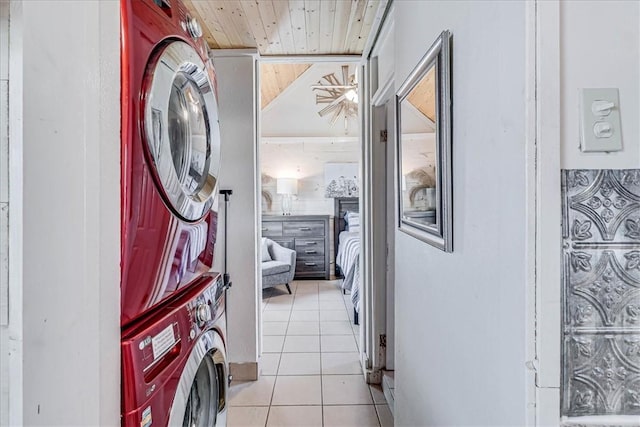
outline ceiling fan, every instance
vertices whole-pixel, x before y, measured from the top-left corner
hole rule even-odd
[[[316,104],[329,104],[317,113],[322,117],[333,113],[330,122],[333,126],[339,117],[344,117],[345,129],[346,134],[348,130],[348,121],[349,117],[355,117],[358,113],[358,98],[357,89],[358,87],[356,74],[349,75],[349,66],[344,64],[341,68],[342,74],[342,82],[337,78],[334,73],[327,74],[320,79],[316,85],[312,85],[312,90],[321,92],[316,94]]]

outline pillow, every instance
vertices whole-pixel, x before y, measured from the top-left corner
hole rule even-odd
[[[272,261],[272,259],[268,250],[267,242],[266,244],[267,239],[263,237],[262,239],[261,250],[261,258],[262,262],[265,262]]]
[[[351,227],[359,227],[360,223],[360,219],[359,214],[360,213],[347,211],[345,215],[345,220],[347,224],[347,228],[349,231],[353,231]]]

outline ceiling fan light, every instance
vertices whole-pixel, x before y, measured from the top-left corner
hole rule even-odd
[[[356,103],[358,102],[358,96],[357,92],[353,89],[350,89],[344,93],[345,98],[350,101]]]
[[[316,105],[328,104],[318,112],[320,117],[324,117],[329,116],[329,120],[332,125],[336,123],[339,118],[344,118],[345,126],[345,133],[348,133],[349,117],[358,117],[358,104],[359,100],[357,88],[358,88],[356,74],[349,75],[349,67],[345,65],[341,66],[342,76],[342,81],[339,81],[335,74],[331,73],[323,76],[316,84],[311,86],[312,90],[321,92],[316,94]]]

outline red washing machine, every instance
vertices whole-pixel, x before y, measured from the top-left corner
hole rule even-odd
[[[225,288],[219,275],[205,278],[176,297],[150,311],[143,319],[124,331],[121,346],[123,378],[122,389],[122,426],[127,427],[172,426],[225,426],[228,388],[228,369],[223,338],[225,329]]]
[[[215,75],[199,25],[179,0],[121,0],[122,161],[121,168],[122,204],[121,326],[126,327],[161,302],[182,291],[211,269],[217,228],[217,181],[220,164],[220,140]]]

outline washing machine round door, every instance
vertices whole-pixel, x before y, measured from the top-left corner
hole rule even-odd
[[[165,201],[175,214],[184,220],[191,222],[201,220],[211,207],[215,193],[220,165],[220,140],[218,110],[215,90],[210,77],[210,71],[194,48],[183,41],[171,41],[161,47],[148,64],[145,76],[144,107],[144,134],[150,160],[155,169],[161,192]]]
[[[215,331],[208,331],[200,337],[192,351],[181,375],[174,400],[169,415],[169,427],[174,427],[226,426],[226,399],[228,388],[227,378],[228,378],[226,357],[223,341]]]

